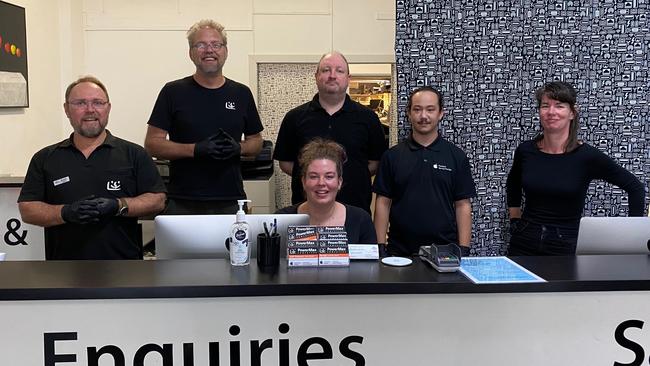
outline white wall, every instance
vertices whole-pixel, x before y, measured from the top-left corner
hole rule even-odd
[[[0,108],[0,175],[23,175],[33,153],[42,147],[55,142],[67,133],[67,123],[62,110],[63,94],[62,74],[66,68],[63,57],[62,51],[68,47],[69,39],[64,40],[60,37],[65,29],[69,35],[72,22],[69,11],[73,7],[69,1],[11,0],[11,3],[25,8],[27,41],[29,96],[29,108]],[[67,25],[61,26],[61,17],[66,17]],[[68,67],[73,64],[67,62]]]
[[[385,62],[394,55],[394,22],[394,0],[248,0],[234,1],[220,0],[10,0],[15,4],[26,7],[30,93],[30,109],[0,110],[0,133],[7,141],[0,145],[0,174],[23,175],[32,154],[40,148],[63,138],[71,132],[61,108],[65,86],[75,78],[84,74],[92,74],[105,81],[113,104],[108,128],[115,134],[142,145],[147,121],[157,94],[165,82],[191,74],[195,70],[188,56],[188,46],[184,34],[191,24],[202,18],[212,18],[224,24],[228,33],[229,58],[224,69],[227,76],[256,88],[255,61],[262,59],[272,59],[278,62],[312,61],[331,49],[341,50],[352,62]]]

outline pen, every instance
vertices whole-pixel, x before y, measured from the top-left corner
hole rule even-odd
[[[270,236],[270,235],[267,224],[268,223],[264,222],[263,225],[266,236],[268,239]]]

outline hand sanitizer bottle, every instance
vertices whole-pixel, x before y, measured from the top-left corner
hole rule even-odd
[[[236,214],[236,220],[231,227],[230,258],[232,266],[244,266],[249,264],[250,260],[251,248],[250,249],[249,224],[246,222],[245,213],[243,209],[244,202],[251,202],[251,200],[238,200],[239,209]]]

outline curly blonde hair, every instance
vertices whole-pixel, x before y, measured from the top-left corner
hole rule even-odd
[[[224,26],[217,22],[213,20],[209,19],[202,19],[191,26],[187,32],[186,36],[190,47],[192,47],[194,42],[194,38],[197,32],[201,29],[206,28],[213,29],[218,32],[223,40],[223,44],[227,46],[227,35]]]

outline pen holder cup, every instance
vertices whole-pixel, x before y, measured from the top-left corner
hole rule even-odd
[[[269,268],[278,267],[279,265],[281,238],[280,234],[275,233],[268,237],[266,234],[258,234],[257,239],[257,259],[258,267],[263,268]]]

